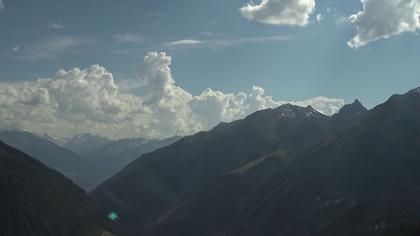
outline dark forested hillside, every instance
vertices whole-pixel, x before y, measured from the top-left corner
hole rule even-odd
[[[103,231],[103,226],[109,226],[105,219],[104,214],[96,208],[93,202],[86,193],[61,174],[45,166],[38,161],[15,149],[0,142],[0,187],[1,191],[0,198],[0,235],[6,236],[25,235],[43,235],[47,236],[66,235],[70,236],[79,235],[101,235]]]

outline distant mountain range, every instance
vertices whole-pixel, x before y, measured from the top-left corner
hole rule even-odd
[[[95,186],[93,182],[87,178],[87,174],[91,166],[89,161],[85,158],[46,139],[42,136],[25,131],[18,131],[6,131],[0,132],[0,140],[8,145],[13,147],[37,159],[46,165],[58,171],[66,176],[85,189],[91,189]]]
[[[186,137],[168,146],[144,155],[127,166],[92,192],[94,199],[106,210],[114,209],[120,213],[120,223],[129,235],[243,235],[248,236],[259,235],[418,235],[420,218],[420,87],[402,95],[394,95],[389,100],[369,111],[357,100],[341,109],[339,113],[331,117],[323,115],[310,107],[301,107],[286,105],[257,112],[241,120],[221,124],[211,130]]]
[[[38,161],[15,149],[0,141],[0,187],[1,191],[0,198],[0,235],[4,236],[27,235],[40,235],[51,236],[55,235],[66,236],[72,236],[76,235],[85,236],[100,236],[105,235],[104,229],[110,230],[114,232],[114,227],[106,218],[106,214],[96,208],[95,204],[86,193],[61,174],[45,166]]]
[[[9,145],[20,150],[37,159],[46,165],[60,172],[71,179],[88,192],[98,185],[117,172],[123,167],[143,154],[160,148],[178,140],[180,137],[174,137],[162,140],[149,140],[138,138],[118,140],[114,141],[99,135],[85,134],[81,134],[69,139],[60,139],[47,134],[37,134],[26,131],[14,130],[10,130],[0,132],[0,140]]]
[[[100,135],[95,134],[83,133],[85,134],[80,134],[73,137],[67,140],[62,145],[63,147],[72,151],[82,156],[89,158],[86,154],[93,150],[105,145],[109,143],[111,140],[107,138]]]

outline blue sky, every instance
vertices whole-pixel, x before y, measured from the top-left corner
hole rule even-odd
[[[342,98],[348,103],[358,97],[366,106],[371,107],[382,102],[394,93],[401,93],[420,85],[420,45],[415,26],[413,32],[404,32],[385,39],[375,40],[357,48],[351,48],[346,44],[356,33],[356,27],[346,19],[364,8],[359,0],[338,1],[326,0],[316,0],[316,7],[305,26],[265,24],[242,16],[240,10],[249,0],[176,0],[120,0],[47,0],[39,1],[17,0],[3,0],[4,9],[0,11],[0,81],[5,84],[49,78],[61,69],[86,68],[98,63],[112,73],[117,84],[129,83],[136,78],[136,67],[150,51],[166,52],[172,58],[171,73],[177,85],[193,95],[197,95],[207,88],[228,93],[247,91],[254,85],[260,86],[275,100],[299,101],[319,96]],[[318,14],[323,19],[316,20]]]

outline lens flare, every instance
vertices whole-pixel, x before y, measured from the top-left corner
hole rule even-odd
[[[108,218],[112,221],[115,221],[118,217],[118,216],[115,212],[111,212],[108,214]]]

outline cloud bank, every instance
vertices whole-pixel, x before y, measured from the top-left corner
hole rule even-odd
[[[363,6],[363,10],[349,17],[351,23],[356,26],[357,32],[355,36],[347,43],[350,48],[357,48],[363,46],[373,41],[386,38],[406,32],[415,32],[420,26],[420,0],[360,0]]]
[[[260,4],[256,4],[252,1],[241,8],[240,9],[242,16],[250,20],[266,24],[279,25],[304,26],[308,24],[310,17],[314,11],[316,5],[315,0],[262,0]]]
[[[14,127],[31,130],[35,132],[46,132],[61,136],[69,136],[84,132],[100,133],[112,138],[117,138],[141,136],[151,138],[175,135],[186,135],[211,128],[222,121],[230,121],[241,118],[255,111],[281,105],[287,101],[276,101],[270,96],[266,96],[263,88],[253,86],[249,93],[225,93],[208,88],[199,95],[193,95],[176,84],[171,72],[171,57],[162,52],[150,52],[145,56],[143,61],[136,70],[137,85],[135,93],[123,92],[115,82],[112,74],[103,67],[96,65],[83,69],[60,70],[50,78],[41,78],[34,82],[27,82],[0,86],[0,128],[7,128]],[[326,114],[333,114],[344,105],[343,99],[333,99],[321,97],[311,99],[292,103],[302,106],[310,105]]]

